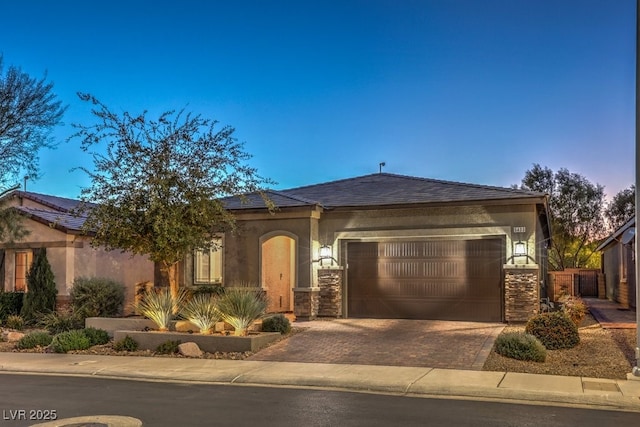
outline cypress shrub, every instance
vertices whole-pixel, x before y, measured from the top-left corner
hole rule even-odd
[[[57,290],[54,275],[46,255],[46,251],[43,247],[35,251],[35,255],[30,269],[27,275],[27,291],[24,295],[24,300],[21,312],[22,317],[27,321],[33,321],[41,314],[53,312],[55,309]]]

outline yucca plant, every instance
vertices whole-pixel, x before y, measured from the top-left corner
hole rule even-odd
[[[225,292],[218,301],[218,309],[221,314],[222,320],[234,327],[234,334],[240,336],[246,335],[248,327],[255,321],[263,317],[267,308],[267,302],[264,296],[256,288],[238,287],[226,288]]]
[[[170,288],[163,288],[159,290],[151,290],[145,293],[136,305],[136,310],[155,323],[160,331],[168,331],[170,322],[179,311],[182,304],[187,294],[181,289],[175,297],[171,293]]]
[[[203,294],[195,294],[189,301],[184,304],[181,313],[183,317],[200,329],[200,333],[205,334],[211,334],[212,330],[217,322],[219,322],[221,318],[221,314],[217,306],[217,298],[210,294]]]

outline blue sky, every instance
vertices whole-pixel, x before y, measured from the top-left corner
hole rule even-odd
[[[277,182],[279,189],[378,172],[378,163],[386,162],[385,172],[506,187],[518,183],[534,162],[556,169],[565,167],[603,185],[609,197],[634,182],[635,148],[635,0],[557,0],[217,1],[213,0],[1,1],[0,48],[5,65],[16,65],[36,78],[47,74],[61,100],[69,106],[63,125],[53,131],[59,148],[41,153],[42,179],[28,183],[28,190],[76,198],[88,177],[71,167],[91,165],[91,159],[79,151],[79,141],[64,142],[72,132],[69,123],[92,123],[88,105],[77,99],[76,92],[89,92],[116,111],[157,113],[182,108],[234,127],[260,174]]]

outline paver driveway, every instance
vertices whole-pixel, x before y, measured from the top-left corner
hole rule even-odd
[[[505,324],[491,323],[384,319],[338,319],[294,322],[294,326],[305,330],[260,351],[247,360],[322,363],[357,364],[424,367],[481,370],[497,336],[504,328]]]

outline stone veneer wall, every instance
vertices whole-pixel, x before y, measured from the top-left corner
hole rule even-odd
[[[342,294],[343,274],[344,272],[342,268],[333,268],[331,269],[322,269],[318,270],[318,284],[320,289],[319,294],[319,308],[318,315],[326,317],[342,317]]]
[[[504,266],[505,282],[505,320],[508,322],[525,322],[532,316],[539,312],[539,272],[537,266],[528,267],[515,267],[511,265]]]
[[[312,288],[293,288],[294,296],[294,313],[296,317],[305,320],[312,320],[316,318],[318,314],[320,302],[320,288],[316,287]]]

